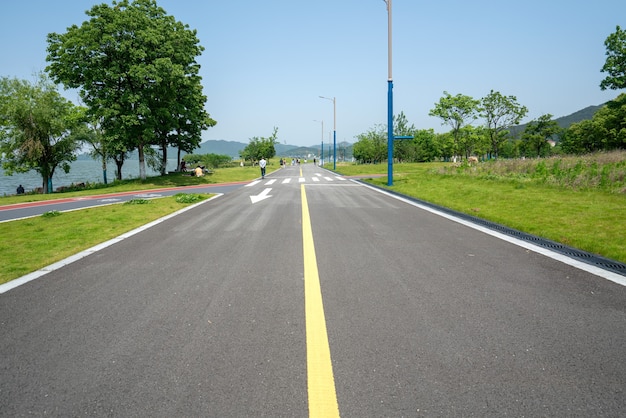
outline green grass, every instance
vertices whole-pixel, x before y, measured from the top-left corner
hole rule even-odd
[[[0,241],[0,283],[4,283],[48,265],[115,237],[187,206],[192,203],[180,203],[176,200],[189,200],[196,201],[207,198],[211,195],[190,195],[196,197],[188,198],[184,193],[175,196],[150,200],[139,199],[126,204],[118,204],[63,213],[56,211],[47,212],[40,216],[16,221],[0,223],[0,236],[8,238]]]
[[[621,179],[619,172],[623,169],[626,153],[622,153],[616,162],[598,163],[603,155],[594,160],[593,156],[582,157],[586,162],[577,175],[563,175],[566,166],[577,166],[573,161],[562,161],[556,165],[563,169],[554,169],[553,161],[535,160],[529,162],[533,168],[524,171],[506,166],[506,161],[497,162],[502,166],[497,172],[491,163],[481,163],[476,167],[464,166],[458,167],[448,163],[394,164],[394,183],[391,189],[400,193],[485,219],[621,262],[626,262],[626,194],[623,186],[618,180],[602,183],[597,177],[615,175],[615,179]],[[387,165],[375,165],[339,165],[336,170],[343,175],[373,175],[367,182],[387,188]],[[540,171],[547,171],[550,175],[536,176],[538,164]],[[508,164],[515,165],[521,160],[513,160]],[[540,164],[547,165],[547,170],[542,169]]]

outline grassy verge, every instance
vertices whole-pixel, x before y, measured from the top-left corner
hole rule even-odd
[[[525,170],[512,167],[520,161],[489,163],[482,163],[475,167],[465,166],[458,167],[448,163],[394,164],[394,184],[391,188],[395,191],[552,240],[615,260],[626,263],[626,240],[623,235],[626,228],[626,197],[623,172],[626,159],[625,152],[615,161],[603,163],[604,154],[595,158],[588,156],[581,159],[539,160],[524,163]],[[384,177],[372,178],[366,181],[387,188],[386,165],[339,165],[336,170],[345,175],[355,175],[384,174]]]
[[[0,283],[4,283],[53,263],[171,213],[200,200],[207,198],[211,195],[187,194],[180,194],[175,196],[151,200],[133,200],[126,204],[119,204],[70,212],[48,212],[41,216],[17,221],[0,223],[0,236],[11,238],[0,241]]]

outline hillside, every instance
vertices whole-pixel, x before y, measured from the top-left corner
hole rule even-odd
[[[593,115],[601,108],[605,105],[601,104],[602,105],[590,106],[585,108],[566,116],[564,116],[554,119],[558,124],[562,128],[567,128],[574,123],[584,120],[592,119]],[[523,124],[510,128],[510,136],[516,138],[520,136],[525,129],[528,124]]]

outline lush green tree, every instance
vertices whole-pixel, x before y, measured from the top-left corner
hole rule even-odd
[[[604,143],[605,133],[602,127],[598,125],[594,119],[587,119],[571,125],[564,131],[560,142],[560,146],[565,153],[572,154],[582,154],[594,152],[604,149]]]
[[[217,124],[205,110],[203,105],[206,101],[206,96],[203,95],[200,76],[195,75],[183,76],[178,75],[163,83],[164,93],[154,100],[154,107],[159,109],[160,122],[156,129],[161,153],[161,160],[160,168],[161,174],[165,174],[168,156],[167,151],[168,146],[177,147],[177,168],[180,168],[181,152],[190,153],[200,145],[202,131]],[[168,91],[174,91],[174,95],[167,95]]]
[[[91,18],[80,26],[73,25],[63,34],[52,33],[48,35],[48,70],[54,80],[72,88],[77,88],[92,117],[100,119],[107,136],[117,142],[116,151],[138,149],[140,168],[140,177],[145,179],[145,164],[144,151],[152,145],[163,145],[175,131],[174,143],[187,148],[199,143],[199,132],[212,123],[204,109],[205,96],[201,92],[199,68],[196,58],[202,51],[196,32],[167,14],[154,0],[122,0],[111,5],[103,4],[94,6],[85,13]],[[123,157],[116,160],[119,175]]]
[[[262,157],[266,159],[273,158],[276,154],[275,145],[278,144],[278,128],[274,127],[273,133],[269,138],[261,137],[254,137],[249,140],[249,144],[240,153],[240,157],[245,160],[256,161],[260,160]]]
[[[552,114],[545,114],[534,120],[528,123],[522,135],[522,140],[526,142],[527,146],[527,151],[533,150],[536,152],[536,156],[539,157],[547,153],[550,148],[548,141],[549,140],[562,131],[557,122],[552,119]]]
[[[459,143],[460,148],[466,159],[473,155],[484,155],[488,146],[487,134],[484,127],[475,127],[471,125],[467,125],[461,129]]]
[[[440,117],[443,125],[449,125],[452,129],[452,134],[455,146],[454,155],[458,155],[461,151],[459,144],[461,133],[461,128],[477,119],[479,109],[480,101],[476,100],[469,96],[460,94],[453,96],[444,91],[444,95],[429,113],[430,116]]]
[[[456,147],[454,138],[451,131],[444,133],[440,133],[436,134],[436,138],[440,152],[439,156],[445,161],[449,161],[456,155]]]
[[[609,35],[605,41],[606,53],[606,61],[601,71],[608,74],[606,78],[601,81],[600,87],[602,90],[611,89],[621,89],[626,88],[626,31],[622,30],[618,24],[615,32]]]
[[[519,139],[511,139],[504,142],[500,148],[499,157],[504,158],[519,158],[522,156],[521,147],[524,142]]]
[[[604,138],[605,138],[604,147],[605,150],[621,149],[626,149],[626,94],[621,94],[620,96],[606,103],[606,105],[597,111],[593,118],[594,122],[601,126],[605,133]]]
[[[416,149],[415,162],[429,162],[434,160],[441,156],[440,145],[437,140],[437,136],[433,129],[422,129],[414,131],[413,135],[414,137],[413,142],[415,143]]]
[[[113,155],[112,143],[106,135],[100,123],[96,120],[92,120],[79,127],[76,133],[77,137],[85,144],[89,146],[88,152],[93,159],[101,162],[103,178],[103,183],[108,185],[107,168],[108,161]]]
[[[82,124],[84,117],[84,109],[76,106],[61,96],[54,85],[44,75],[40,75],[36,83],[31,83],[23,80],[4,78],[0,79],[0,156],[2,156],[2,166],[6,174],[36,170],[41,176],[44,193],[52,193],[52,180],[55,170],[59,167],[67,173],[70,169],[69,163],[77,158],[75,154],[82,144],[76,134],[77,128]]]
[[[489,94],[481,100],[480,117],[484,118],[491,149],[490,152],[493,157],[497,159],[501,147],[507,140],[507,134],[510,127],[518,124],[528,111],[527,107],[519,105],[515,96],[504,96],[499,92],[494,92],[492,89]]]
[[[373,162],[373,157],[374,153],[373,148],[373,141],[365,134],[357,134],[357,141],[353,145],[353,155],[356,161],[360,163],[369,163]]]
[[[356,136],[357,141],[353,146],[353,155],[356,160],[362,163],[378,163],[384,161],[387,157],[387,130],[385,126],[379,125],[365,133],[360,134]]]
[[[394,156],[399,162],[406,161],[408,162],[415,161],[417,154],[417,147],[415,141],[413,140],[404,139],[394,140]],[[414,125],[410,125],[404,112],[400,112],[399,115],[394,116],[394,135],[399,136],[413,136],[415,129]]]

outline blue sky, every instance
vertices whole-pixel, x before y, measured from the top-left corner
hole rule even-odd
[[[318,96],[337,97],[337,141],[355,142],[355,136],[387,121],[387,14],[384,0],[158,0],[158,4],[177,19],[197,30],[201,43],[206,49],[199,59],[208,111],[218,124],[203,134],[203,139],[221,139],[245,142],[255,136],[269,136],[276,125],[280,142],[296,145],[315,145],[322,141],[321,124],[313,120],[324,120],[324,143],[328,142],[333,122],[333,103]],[[525,122],[547,113],[560,117],[616,97],[620,91],[600,91],[599,84],[604,75],[600,70],[605,60],[604,40],[619,25],[626,28],[626,2],[622,0],[528,0],[524,1],[488,0],[441,0],[435,1],[393,0],[393,53],[394,113],[404,112],[410,123],[421,129],[433,128],[438,132],[446,131],[438,119],[427,115],[446,90],[453,95],[460,93],[481,99],[492,89],[515,97],[530,110]],[[104,1],[88,0],[24,0],[2,2],[0,9],[1,75],[33,80],[33,74],[46,68],[46,35],[51,32],[63,33],[72,24],[79,25],[88,18],[84,11]]]

